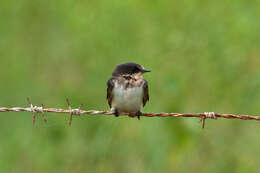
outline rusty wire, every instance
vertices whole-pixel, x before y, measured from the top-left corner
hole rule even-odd
[[[48,112],[58,113],[65,114],[70,114],[69,125],[70,126],[71,126],[72,120],[72,116],[74,115],[79,116],[84,114],[89,115],[113,115],[115,114],[111,111],[107,111],[89,110],[81,110],[81,109],[83,105],[81,104],[79,108],[75,109],[72,109],[71,106],[69,99],[65,100],[67,101],[68,109],[52,108],[45,108],[43,104],[40,106],[34,106],[29,98],[27,98],[27,102],[29,103],[30,107],[22,108],[24,107],[14,107],[10,108],[6,107],[0,107],[0,112],[22,112],[24,111],[29,112],[33,112],[33,125],[35,125],[36,119],[36,115],[37,113],[41,113],[45,122],[47,122],[46,115],[45,113]],[[161,112],[163,113],[144,113],[140,116],[153,117],[191,117],[200,118],[200,119],[202,123],[202,128],[206,127],[205,126],[205,121],[207,118],[212,119],[222,118],[229,119],[253,120],[260,120],[260,116],[245,115],[223,114],[216,113],[212,112],[196,113],[167,113]],[[120,112],[120,116],[123,115],[134,117],[136,113],[130,113]]]

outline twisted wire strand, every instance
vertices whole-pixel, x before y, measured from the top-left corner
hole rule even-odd
[[[76,109],[72,109],[69,101],[67,98],[68,109],[52,108],[44,108],[43,105],[38,107],[39,106],[34,106],[31,102],[29,98],[27,100],[30,105],[30,107],[0,107],[0,112],[33,112],[33,124],[35,124],[36,118],[36,114],[40,112],[43,116],[46,123],[47,121],[45,114],[46,113],[50,112],[55,113],[66,114],[70,114],[70,118],[69,125],[70,127],[72,120],[72,116],[89,115],[111,115],[115,114],[111,111],[109,111],[103,110],[105,111],[93,110],[81,110],[82,105],[80,105],[80,107]],[[153,117],[191,117],[200,118],[202,123],[204,124],[202,126],[204,129],[205,125],[205,121],[207,118],[212,119],[222,118],[229,119],[252,120],[256,120],[258,121],[260,120],[260,116],[245,115],[225,114],[216,113],[212,112],[196,113],[167,113],[163,112],[161,113],[144,113],[140,116]],[[133,117],[137,114],[133,113],[130,113],[120,112],[120,116],[123,115]]]
[[[140,116],[153,117],[193,117],[202,118],[200,117],[211,118],[205,116],[205,113],[167,113],[163,112],[161,113],[144,113]],[[215,113],[215,116],[218,118],[234,119],[251,120],[260,120],[260,116],[244,115],[224,114]],[[71,114],[71,110],[66,109],[54,108],[42,108],[42,111],[41,108],[34,106],[34,111],[39,113],[42,112],[48,112],[66,114]],[[104,110],[105,111],[93,110],[78,110],[78,112],[77,114],[81,115],[85,114],[90,115],[113,115],[113,112]],[[24,108],[22,107],[14,107],[10,108],[6,107],[0,107],[0,112],[33,112],[31,108],[31,107]],[[134,115],[134,113],[129,113],[121,112],[120,115]],[[72,111],[74,110],[76,109],[72,109]]]

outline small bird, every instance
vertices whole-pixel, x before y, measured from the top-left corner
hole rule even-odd
[[[142,114],[141,110],[149,99],[148,86],[147,80],[143,79],[143,74],[151,70],[145,70],[143,66],[132,62],[128,62],[121,64],[117,65],[112,74],[112,76],[107,82],[107,100],[110,107],[116,117],[118,117],[120,112],[125,112],[130,113],[135,112],[135,116],[137,116],[139,120]]]

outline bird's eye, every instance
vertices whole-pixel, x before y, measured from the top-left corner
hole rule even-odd
[[[136,67],[133,69],[133,73],[137,73],[141,70],[137,67]]]

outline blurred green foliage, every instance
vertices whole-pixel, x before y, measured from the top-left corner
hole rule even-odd
[[[65,99],[69,97],[75,108],[81,103],[85,104],[84,109],[109,109],[105,99],[106,91],[106,82],[116,64],[130,61],[140,63],[153,72],[144,76],[149,81],[151,99],[143,112],[198,112],[213,111],[221,113],[260,114],[260,21],[260,1],[255,0],[217,1],[187,0],[180,1],[162,0],[144,1],[132,0],[112,0],[108,1],[72,0],[55,1],[45,0],[0,0],[0,107],[27,106],[26,97],[30,97],[35,105],[43,103],[48,107],[66,107]],[[198,172],[202,173],[235,172],[240,173],[259,172],[260,153],[259,122],[232,120],[207,120],[206,129],[202,130],[198,119],[154,118],[141,118],[141,121],[125,117],[87,116],[73,119],[72,128],[68,128],[68,116],[47,113],[48,125],[39,117],[36,127],[32,126],[32,113],[0,113],[0,172],[35,172],[39,173],[52,172],[108,172],[139,172]]]

